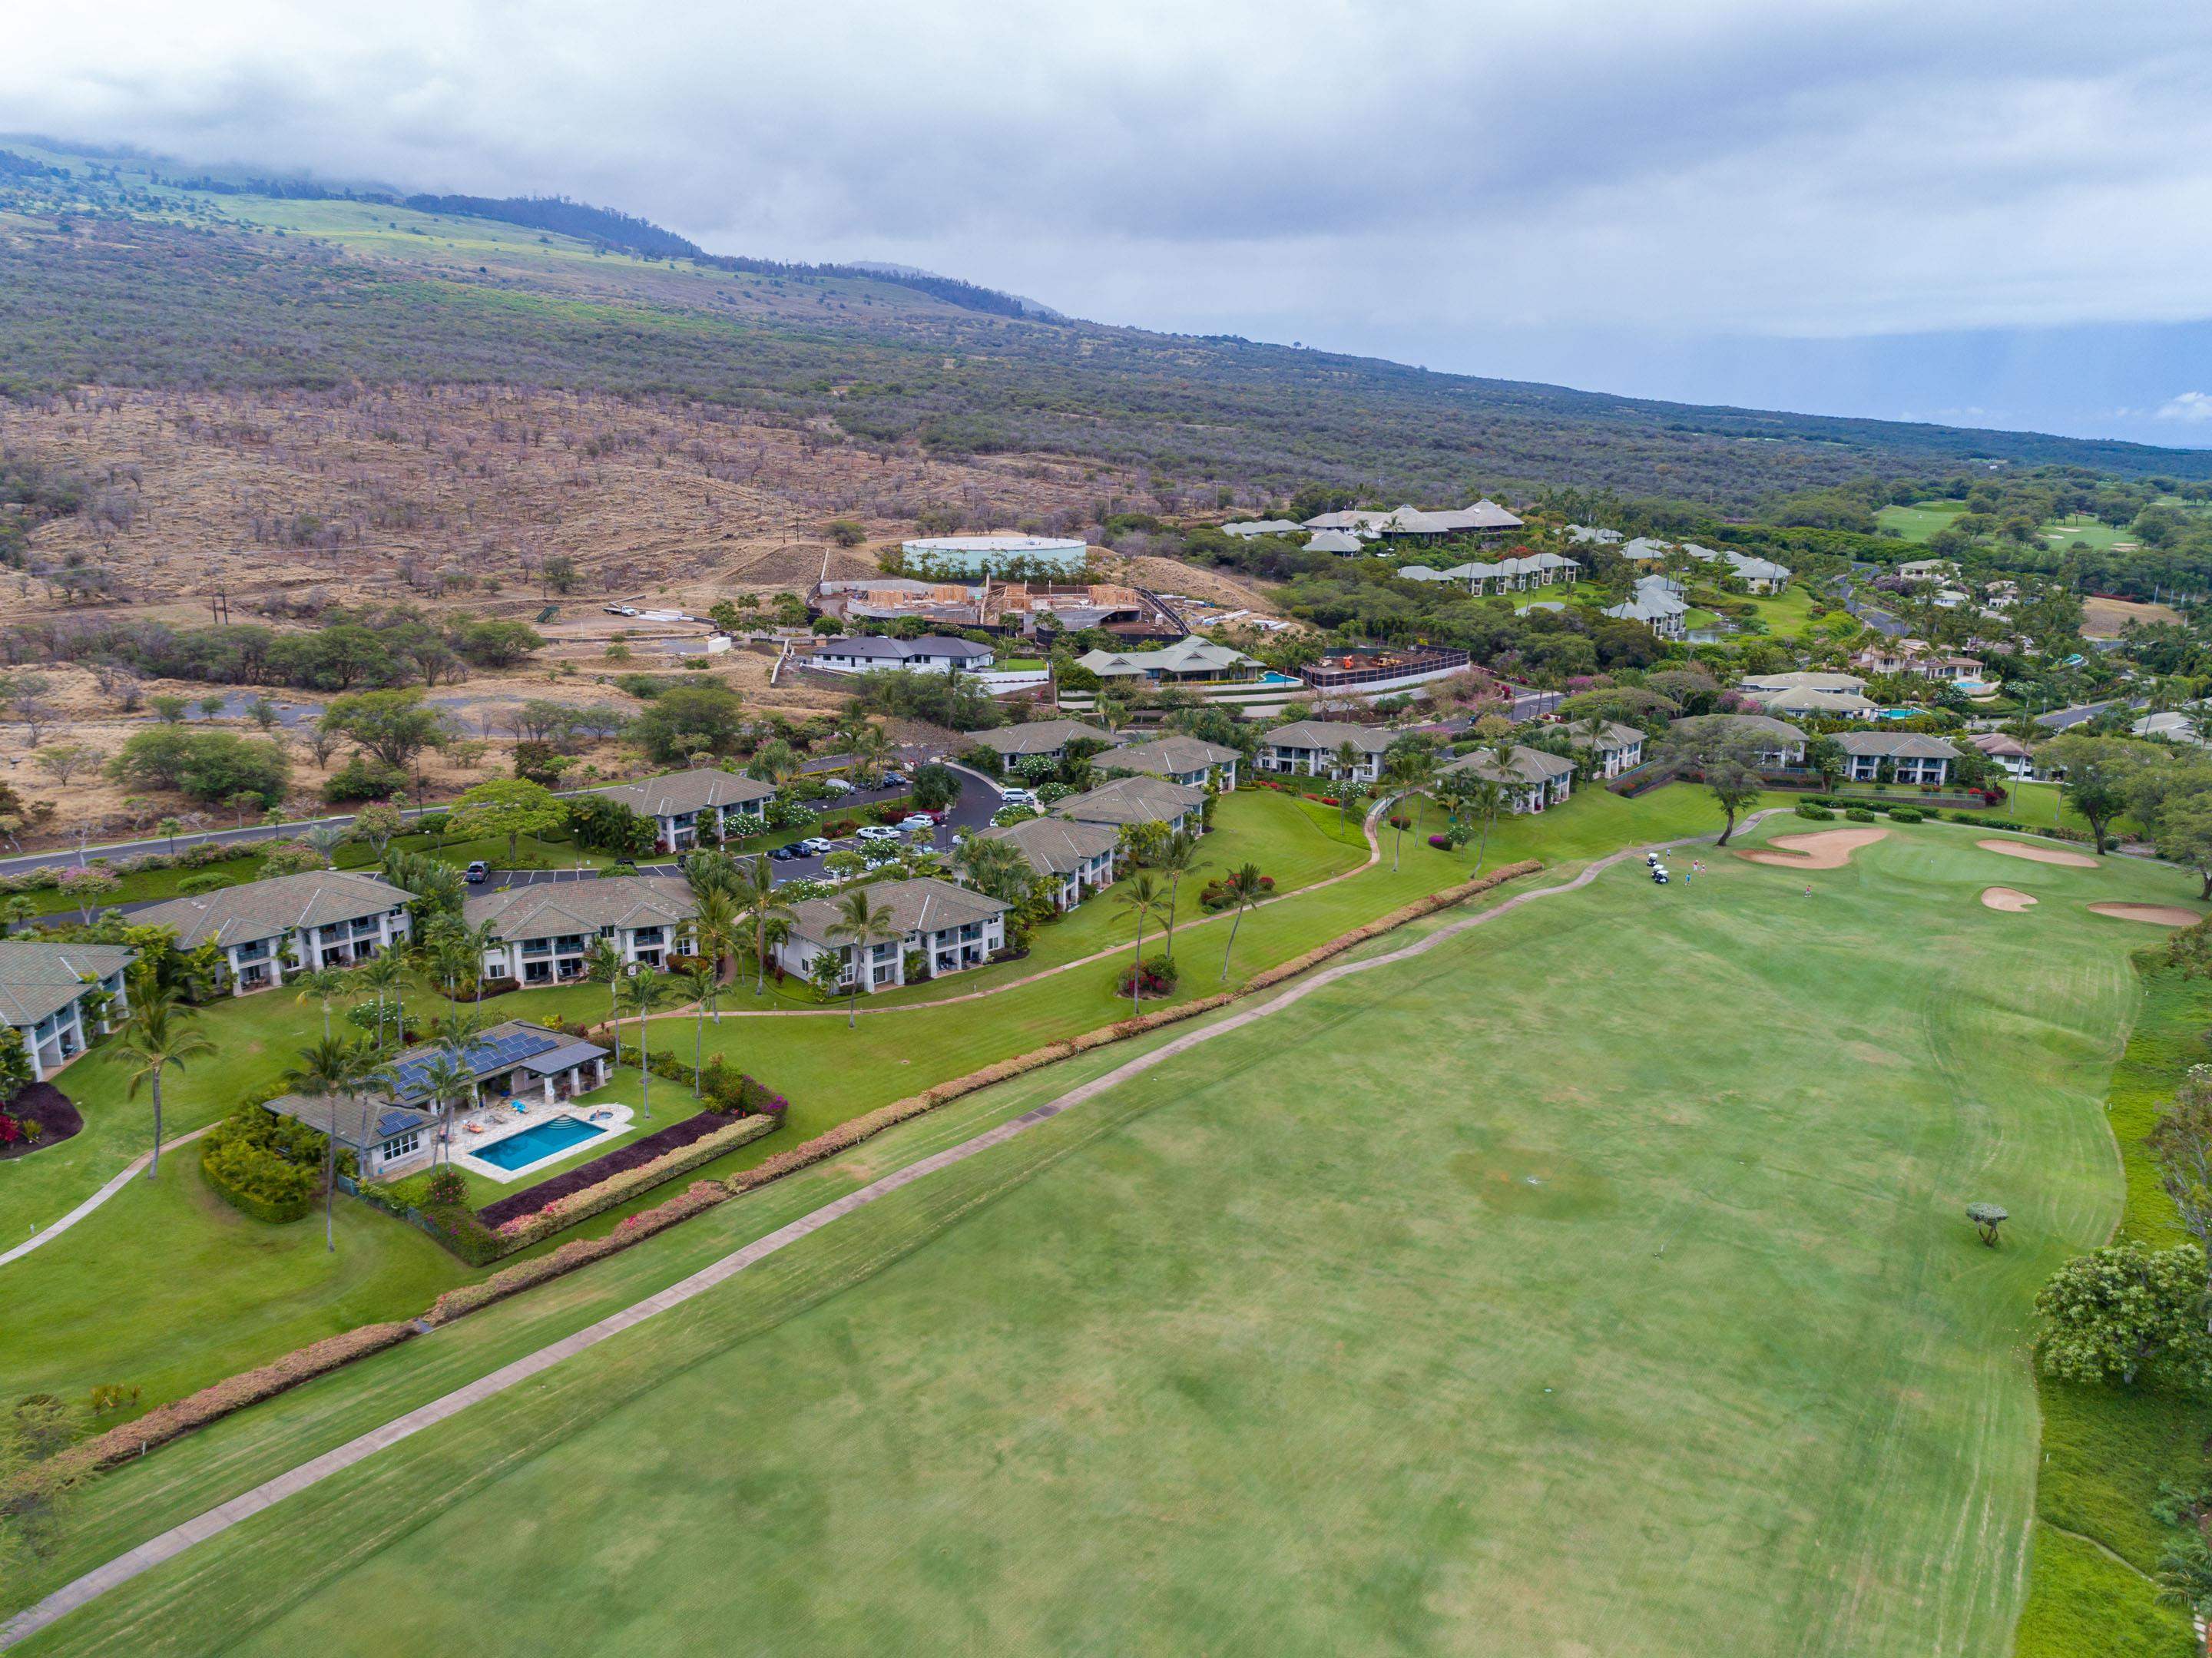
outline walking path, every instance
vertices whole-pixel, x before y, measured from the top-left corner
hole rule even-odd
[[[0,1254],[0,1266],[4,1266],[33,1251],[64,1232],[112,1198],[152,1160],[152,1151],[140,1156],[88,1198],[58,1220],[24,1242]],[[209,1124],[169,1140],[163,1149],[173,1151],[202,1136],[216,1125]]]
[[[0,1627],[0,1648],[14,1645],[107,1592],[319,1482],[708,1291],[848,1214],[993,1148],[1202,1044],[1285,1011],[1319,990],[1353,975],[1417,958],[1450,939],[1535,901],[1585,888],[1607,869],[1648,849],[1634,846],[1595,859],[1569,882],[1520,894],[1382,955],[1322,969],[1264,1002],[1173,1039],[1020,1115],[856,1189],[757,1239],[680,1281],[319,1455],[161,1533],[66,1584]],[[1671,847],[1714,840],[1711,835],[1655,844]],[[1765,811],[1744,821],[1743,829],[1771,814]]]

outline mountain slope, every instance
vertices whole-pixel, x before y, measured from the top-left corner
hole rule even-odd
[[[956,452],[1044,452],[1141,465],[1189,488],[1284,489],[1313,478],[1352,484],[1383,499],[1453,500],[1471,491],[1572,484],[1745,507],[1765,495],[1871,473],[1948,474],[1966,462],[2069,465],[2126,476],[2212,477],[2212,453],[2122,443],[1679,404],[1454,374],[1230,338],[1198,338],[992,312],[970,284],[848,267],[804,267],[677,252],[662,258],[611,250],[608,224],[659,252],[683,242],[626,216],[602,215],[588,240],[550,228],[576,204],[295,196],[181,188],[153,161],[77,155],[9,142],[25,166],[0,175],[0,388],[19,398],[82,384],[258,388],[367,383],[496,383],[703,398],[835,426],[851,438]]]

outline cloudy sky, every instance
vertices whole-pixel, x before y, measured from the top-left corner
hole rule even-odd
[[[632,4],[112,0],[17,17],[0,62],[0,126],[149,148],[193,161],[303,169],[422,190],[564,193],[645,214],[717,250],[790,258],[899,259],[1009,288],[1097,319],[1368,351],[1437,367],[1667,397],[2212,445],[2212,8],[2195,0],[2096,5],[2053,0],[1216,0],[1036,7],[1012,0],[850,0],[811,6]]]

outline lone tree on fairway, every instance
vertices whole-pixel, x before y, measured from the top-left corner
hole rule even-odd
[[[2107,825],[2127,806],[2131,786],[2148,746],[2119,738],[2066,734],[2037,748],[2034,757],[2040,768],[2063,771],[2062,790],[2067,801],[2090,823],[2096,851],[2106,850]]]
[[[854,951],[854,969],[848,1006],[848,1029],[855,1026],[858,993],[868,975],[868,960],[872,944],[898,940],[902,936],[890,907],[876,905],[865,888],[844,895],[838,905],[838,919],[826,929],[830,940],[850,944]]]
[[[1715,715],[1690,720],[1675,727],[1663,747],[1663,756],[1677,769],[1696,770],[1723,813],[1726,823],[1717,844],[1725,847],[1734,833],[1739,814],[1758,799],[1765,785],[1758,763],[1760,738],[1729,717]]]
[[[1141,1012],[1140,1000],[1143,976],[1142,939],[1146,918],[1158,918],[1166,897],[1151,871],[1141,871],[1115,884],[1113,890],[1116,905],[1134,917],[1136,926],[1135,949],[1131,972],[1132,1010]]]
[[[1256,904],[1266,892],[1262,873],[1255,864],[1248,862],[1231,872],[1223,882],[1223,893],[1232,910],[1232,926],[1224,950],[1221,980],[1224,984],[1229,975],[1231,959],[1243,913]]]
[[[1976,1202],[1967,1206],[1966,1216],[1978,1230],[1985,1246],[1995,1247],[1999,1240],[1999,1229],[2008,1218],[2008,1212],[2000,1206],[1990,1203]]]
[[[1393,751],[1387,759],[1382,786],[1395,795],[1396,804],[1403,805],[1432,782],[1436,770],[1435,759],[1426,748],[1409,746]],[[1405,829],[1399,825],[1408,820],[1407,811],[1394,811],[1393,873],[1399,871]]]
[[[191,1029],[192,1011],[181,1005],[173,991],[160,987],[149,967],[131,975],[130,1015],[118,1037],[118,1049],[130,1068],[129,1096],[136,1098],[143,1084],[150,1087],[153,1114],[153,1145],[145,1178],[151,1180],[157,1175],[163,1131],[163,1078],[167,1068],[182,1069],[187,1061],[215,1051],[214,1044],[204,1035]]]
[[[566,820],[566,807],[544,786],[521,778],[494,779],[471,788],[456,801],[448,823],[449,833],[463,840],[489,835],[504,835],[508,841],[510,866],[518,859],[520,835],[527,832],[536,837],[559,828]]]
[[[1188,831],[1180,831],[1170,835],[1152,859],[1152,867],[1168,878],[1168,888],[1164,908],[1165,934],[1165,957],[1173,960],[1173,939],[1180,880],[1203,867],[1198,859],[1198,837]]]
[[[334,1198],[337,1120],[341,1098],[376,1089],[387,1090],[396,1087],[396,1079],[368,1042],[355,1042],[327,1035],[301,1052],[301,1063],[287,1071],[282,1078],[288,1087],[323,1101],[325,1106],[325,1195],[326,1252],[335,1252]]]

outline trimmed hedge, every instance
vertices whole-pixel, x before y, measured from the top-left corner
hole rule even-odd
[[[1870,810],[1854,806],[1844,812],[1845,818],[1849,821],[1856,823],[1874,823],[1877,815]]]
[[[1800,818],[1815,821],[1832,821],[1835,815],[1832,811],[1823,805],[1815,805],[1809,802],[1801,802],[1795,808],[1795,813]]]

